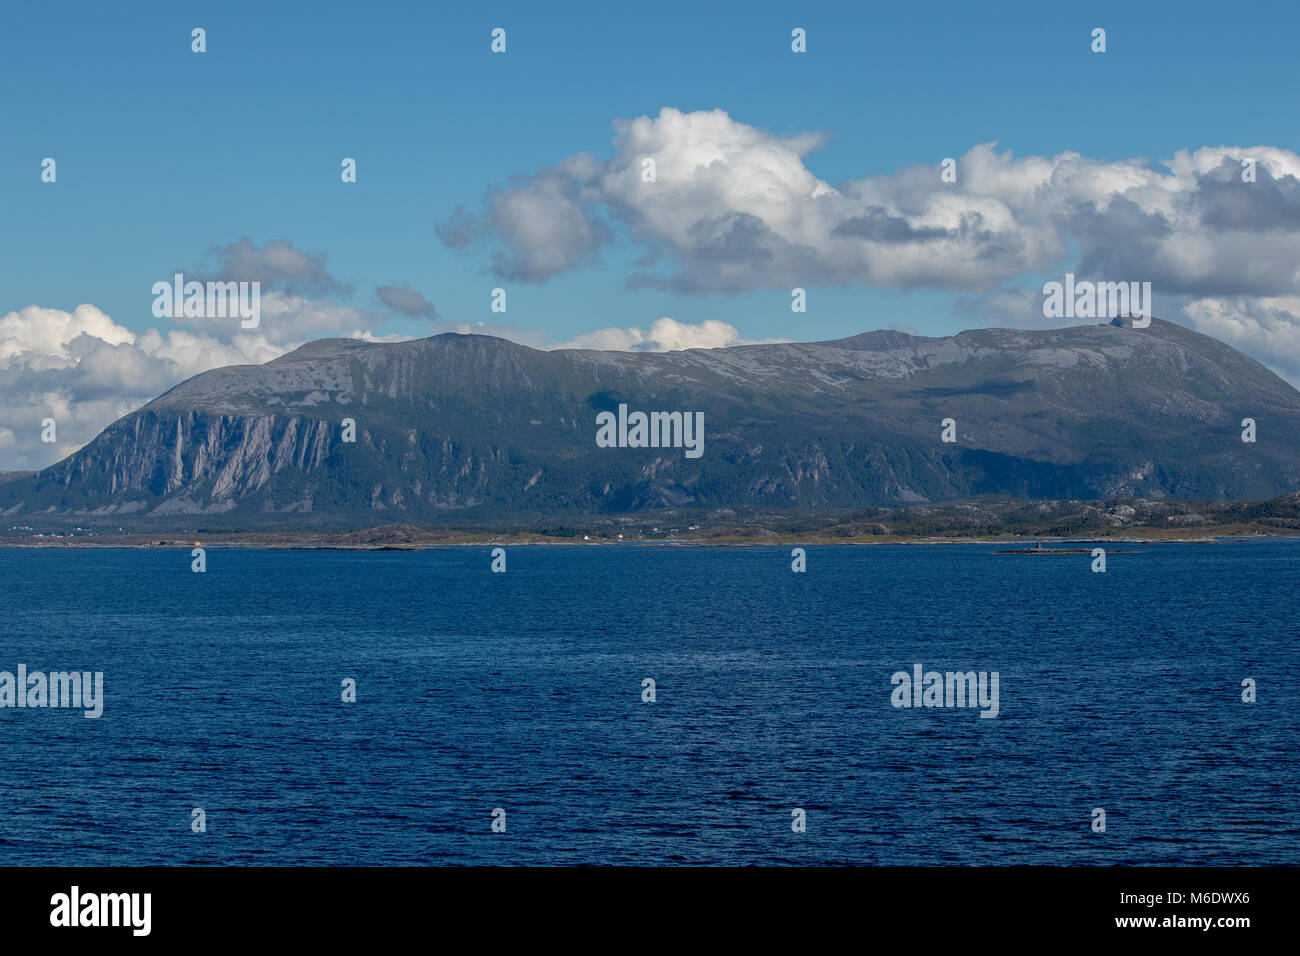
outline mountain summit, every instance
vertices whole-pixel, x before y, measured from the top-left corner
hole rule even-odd
[[[1117,496],[1242,499],[1275,497],[1300,488],[1300,393],[1258,363],[1212,338],[1155,318],[1145,330],[1107,324],[1038,331],[983,329],[935,339],[886,330],[820,343],[756,345],[656,353],[534,349],[489,336],[448,334],[391,345],[336,338],[312,342],[265,365],[222,367],[196,376],[114,423],[81,450],[37,474],[0,483],[0,507],[8,514],[168,516],[229,513],[245,525],[297,515],[383,523],[481,515],[623,513],[658,507],[815,509],[946,501],[985,493],[1046,500]],[[703,453],[692,458],[676,447],[599,447],[598,415],[635,411],[703,414]],[[1245,418],[1256,420],[1257,442],[1241,440]]]

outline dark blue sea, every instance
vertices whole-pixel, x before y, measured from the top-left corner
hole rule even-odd
[[[788,548],[508,547],[507,573],[491,573],[488,547],[403,552],[208,550],[206,574],[191,573],[189,550],[0,549],[0,669],[103,671],[106,703],[99,720],[71,710],[0,708],[0,864],[1300,864],[1300,540],[1141,545],[1141,554],[1109,554],[1106,573],[1092,573],[1090,556],[994,556],[994,545],[808,547],[806,574],[792,574]],[[890,675],[919,663],[926,669],[999,672],[999,716],[988,720],[971,708],[894,708]],[[205,810],[207,832],[192,833],[193,808]],[[1244,678],[1257,681],[1257,702],[1242,702]],[[1092,831],[1093,808],[1106,810],[1106,833]],[[656,702],[642,702],[642,679],[656,681]],[[356,680],[356,703],[341,701],[345,678]],[[491,831],[494,808],[506,810],[504,834]],[[806,811],[806,833],[792,831],[793,809]]]

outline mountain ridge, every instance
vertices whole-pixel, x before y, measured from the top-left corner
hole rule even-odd
[[[252,526],[268,515],[384,521],[515,514],[620,513],[660,508],[767,507],[800,510],[904,505],[992,494],[1039,500],[1139,496],[1239,500],[1272,498],[1300,489],[1300,453],[1285,436],[1300,434],[1300,393],[1260,364],[1215,339],[1155,318],[1145,330],[1112,323],[1043,330],[975,329],[940,338],[884,329],[826,342],[759,344],[665,352],[613,352],[577,349],[538,350],[489,335],[450,333],[397,343],[321,338],[262,365],[228,366],[195,375],[109,426],[89,444],[53,466],[0,484],[0,510],[6,514],[127,515],[227,514]],[[621,405],[633,410],[703,412],[705,454],[696,462],[669,448],[598,448],[595,415]],[[1240,421],[1258,420],[1258,442],[1242,443]],[[956,442],[941,442],[941,421],[954,418]],[[356,442],[343,442],[343,419],[355,421]]]

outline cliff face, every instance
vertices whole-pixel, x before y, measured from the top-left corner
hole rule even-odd
[[[1148,330],[1103,325],[1046,331],[977,330],[942,339],[876,332],[832,342],[657,353],[539,351],[491,337],[447,335],[393,345],[322,339],[263,366],[233,366],[198,375],[110,426],[86,447],[49,469],[0,483],[0,508],[7,514],[227,514],[254,525],[259,515],[333,515],[372,521],[432,519],[454,513],[546,514],[632,511],[663,506],[825,508],[940,501],[980,494],[1049,499],[1126,495],[1268,499],[1300,488],[1300,394],[1257,363],[1213,339],[1155,319]],[[681,448],[597,447],[596,415],[624,404],[632,411],[703,412],[703,455],[689,459]],[[1257,421],[1258,442],[1241,442],[1241,420]],[[954,418],[956,442],[941,442],[941,420]],[[344,419],[355,421],[355,441],[344,442]]]
[[[112,425],[85,449],[39,475],[66,488],[74,495],[105,495],[104,513],[151,511],[158,514],[185,512],[225,512],[259,493],[287,469],[306,474],[320,469],[328,456],[332,442],[330,424],[301,416],[208,415],[186,410],[156,411],[145,409]]]

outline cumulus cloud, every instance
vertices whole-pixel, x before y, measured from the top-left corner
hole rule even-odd
[[[718,348],[741,345],[790,341],[785,339],[747,340],[742,338],[734,326],[718,320],[705,320],[697,324],[683,323],[669,317],[657,318],[646,331],[636,327],[609,327],[578,335],[571,341],[548,347],[561,348],[657,352],[698,348]]]
[[[656,117],[617,122],[612,159],[576,155],[489,192],[482,213],[458,210],[439,232],[446,244],[462,247],[484,238],[496,244],[494,265],[501,275],[540,281],[588,262],[612,239],[607,222],[621,222],[629,241],[642,247],[644,263],[670,263],[668,272],[646,271],[629,277],[630,284],[703,295],[834,282],[988,293],[1010,278],[1062,264],[1071,247],[1079,247],[1081,272],[1117,272],[1152,282],[1168,295],[1281,294],[1300,292],[1295,264],[1300,254],[1300,156],[1273,147],[1204,147],[1155,164],[1145,159],[1100,162],[1073,152],[1019,159],[989,143],[976,145],[957,161],[957,183],[942,183],[936,163],[832,185],[813,175],[804,158],[826,139],[819,133],[784,138],[734,120],[723,110],[690,112],[665,107]],[[1256,161],[1256,182],[1242,182],[1242,159]],[[646,162],[654,161],[654,182],[642,181]]]
[[[718,320],[705,320],[699,323],[681,322],[670,317],[661,317],[652,322],[647,330],[635,326],[621,327],[607,327],[579,334],[567,341],[555,342],[542,329],[525,329],[513,325],[481,322],[441,323],[434,329],[437,334],[446,332],[489,335],[507,339],[516,343],[543,350],[578,349],[658,352],[696,348],[720,348],[738,345],[761,344],[790,341],[786,339],[751,340],[743,338],[734,326]]]
[[[374,337],[372,330],[389,317],[380,312],[364,310],[335,300],[351,295],[352,287],[335,279],[327,270],[324,255],[309,254],[294,247],[290,240],[268,240],[261,248],[246,238],[212,250],[219,265],[214,272],[211,267],[180,271],[187,282],[259,282],[259,326],[250,330],[244,329],[237,317],[172,315],[169,320],[176,326],[192,329],[199,336],[225,343],[261,340],[283,351],[312,339],[335,336]],[[159,280],[170,281],[170,275]]]
[[[134,332],[120,325],[94,305],[82,305],[70,312],[35,305],[0,316],[0,471],[44,468],[82,447],[113,421],[137,409],[185,379],[218,366],[265,363],[308,341],[330,333],[377,342],[402,341],[409,336],[377,334],[364,324],[365,314],[351,307],[274,292],[265,298],[262,327],[245,331],[229,321],[219,334],[182,328]],[[636,327],[599,329],[562,343],[550,343],[544,330],[489,323],[438,323],[433,331],[494,335],[539,349],[575,348],[656,351],[750,344],[732,325],[712,319],[693,325],[662,316],[644,330]],[[42,420],[55,419],[57,444],[41,442]]]
[[[372,314],[350,305],[273,291],[262,296],[260,325],[257,330],[273,343],[288,345],[325,337],[346,337],[369,338],[373,335],[371,328],[383,323],[383,316]],[[241,334],[239,323],[227,320],[222,326],[222,334],[234,338]]]
[[[525,328],[504,323],[474,322],[460,322],[442,321],[434,326],[432,334],[442,334],[446,333],[486,335],[504,339],[533,348],[544,349],[548,338],[545,329]]]
[[[1300,296],[1285,296],[1253,298],[1238,296],[1198,299],[1188,303],[1181,309],[1192,327],[1253,355],[1279,375],[1300,387]]]
[[[1202,297],[1176,295],[1156,299],[1154,312],[1156,316],[1174,321],[1228,344],[1257,360],[1300,389],[1300,296],[1224,296]],[[980,324],[1035,329],[1049,329],[1093,320],[1049,318],[1043,316],[1043,296],[1039,288],[1005,289],[989,296],[963,298],[957,302],[956,313]]]
[[[388,308],[403,315],[420,318],[436,319],[438,315],[436,308],[408,284],[396,285],[376,286],[376,293],[381,303]]]
[[[220,269],[216,278],[222,281],[259,281],[264,287],[302,294],[338,294],[348,292],[349,287],[329,274],[323,254],[314,255],[295,248],[290,240],[278,239],[269,240],[260,248],[247,237],[243,237],[239,241],[214,250]]]
[[[258,327],[251,330],[243,329],[240,318],[209,316],[197,317],[178,315],[169,320],[176,325],[194,329],[197,333],[225,343],[247,340],[250,332],[267,342],[282,347],[295,346],[309,340],[328,337],[373,337],[372,329],[385,321],[384,315],[325,299],[308,298],[295,293],[273,290],[263,290],[260,295],[260,315]]]
[[[1072,270],[1079,280],[1152,282],[1156,313],[1222,336],[1296,380],[1294,343],[1300,321],[1293,307],[1300,288],[1300,155],[1271,146],[1206,146],[1162,159],[1096,160],[1074,152],[1018,158],[992,143],[977,144],[956,160],[957,182],[944,183],[937,162],[831,185],[814,174],[805,160],[827,137],[817,132],[785,138],[735,120],[722,110],[687,112],[665,107],[657,116],[616,122],[611,158],[575,155],[489,191],[480,212],[459,209],[438,231],[444,242],[456,248],[491,247],[493,268],[504,277],[538,281],[591,262],[617,238],[638,250],[637,271],[625,277],[628,285],[689,294],[733,294],[758,289],[858,284],[962,293],[957,313],[1024,327],[1062,324],[1041,315],[1041,276]],[[590,340],[638,346],[637,330],[598,330]],[[1253,165],[1254,179],[1243,177],[1243,165]],[[642,174],[653,160],[653,183]]]
[[[81,305],[71,312],[32,305],[0,318],[0,468],[18,470],[44,467],[80,448],[111,422],[137,408],[184,379],[205,370],[223,365],[263,363],[289,350],[260,332],[242,334],[227,341],[185,330],[131,332],[91,305]],[[51,445],[41,442],[41,421],[47,417],[55,419],[57,443]]]
[[[0,470],[21,470],[44,467],[79,449],[113,421],[138,408],[185,379],[218,366],[265,363],[313,339],[339,335],[374,341],[398,341],[407,336],[375,334],[370,315],[352,307],[273,290],[262,298],[262,323],[255,329],[243,330],[237,319],[188,319],[197,326],[135,332],[120,325],[94,305],[82,305],[70,312],[35,305],[0,316]],[[40,440],[42,419],[55,418],[57,443],[48,445]]]
[[[439,237],[452,248],[462,248],[487,235],[499,240],[501,247],[492,252],[493,270],[504,279],[520,281],[544,281],[559,272],[599,262],[600,249],[612,239],[611,229],[599,216],[596,197],[586,185],[600,165],[588,155],[574,156],[536,174],[516,177],[511,187],[489,189],[484,216],[478,218],[459,206],[447,222],[436,227]]]

